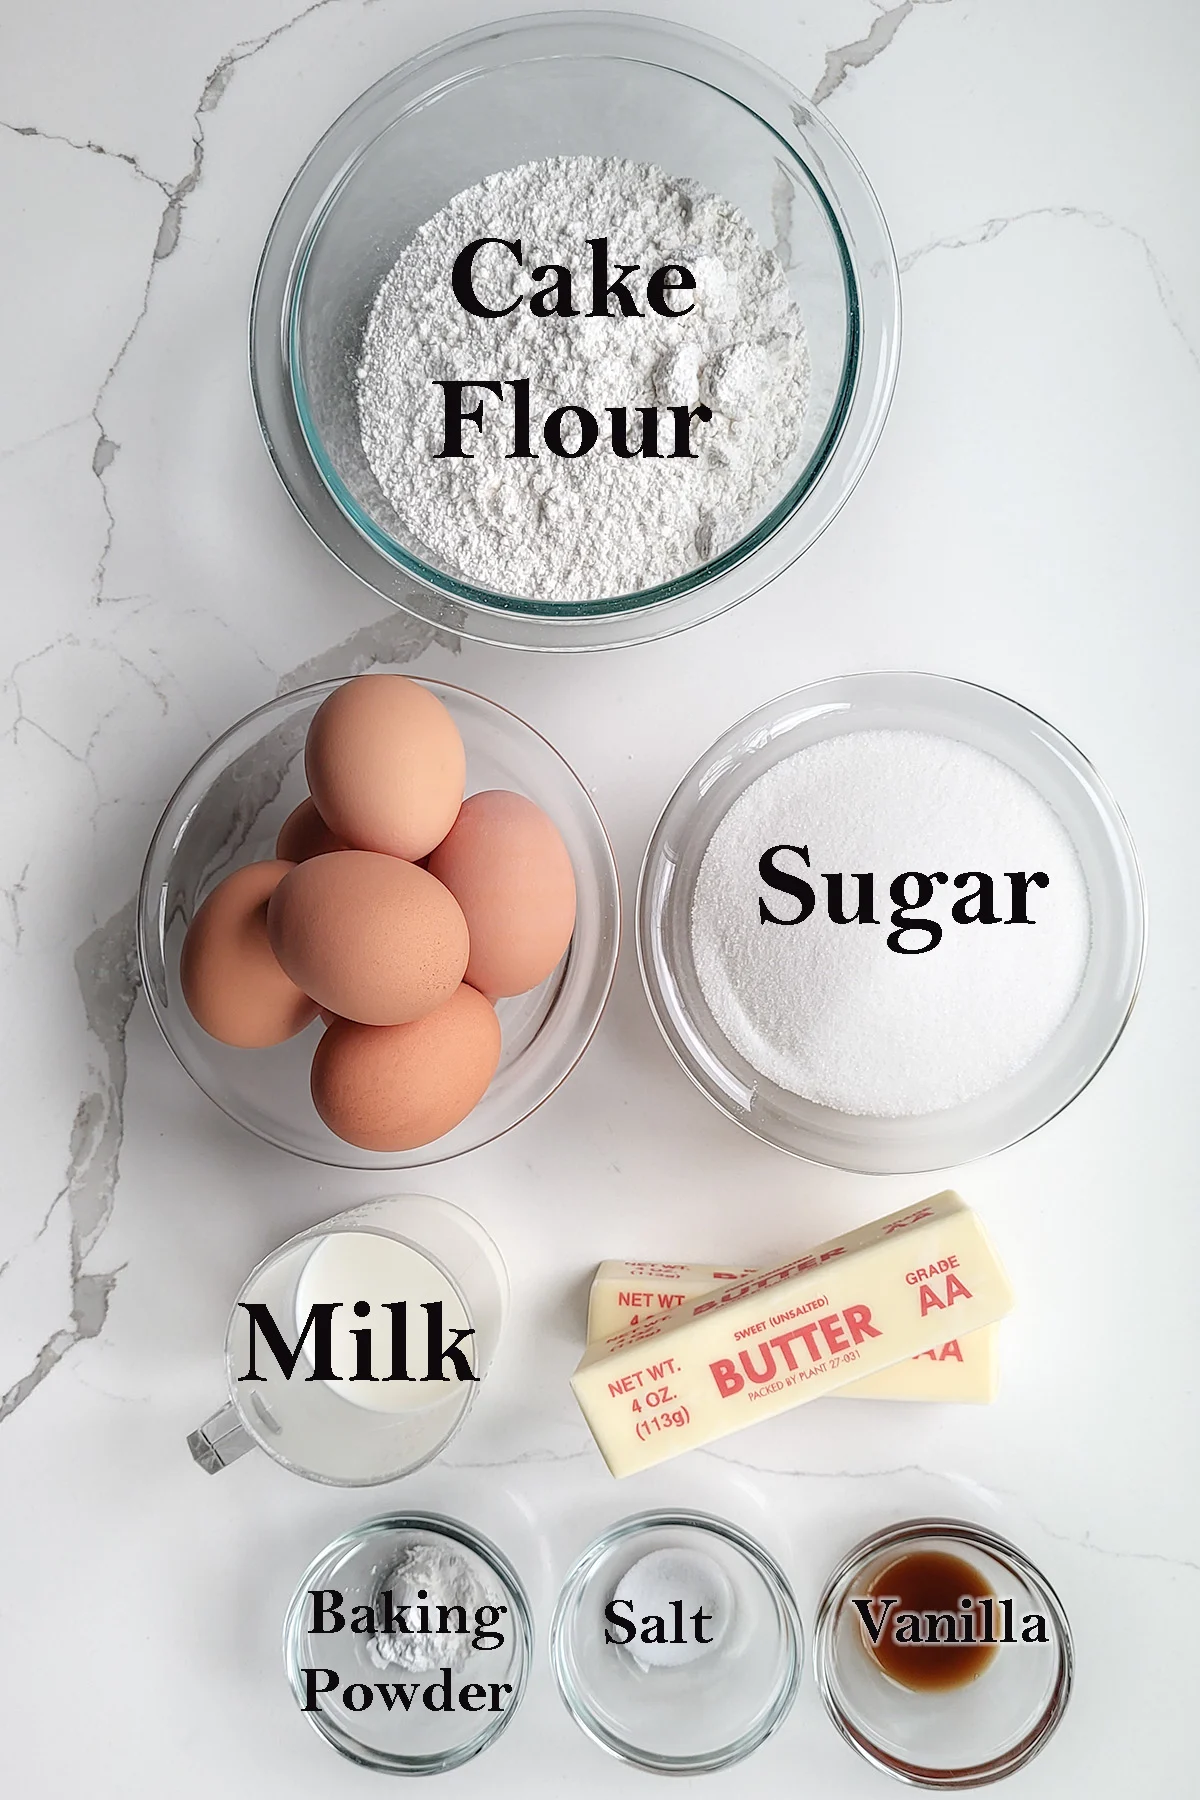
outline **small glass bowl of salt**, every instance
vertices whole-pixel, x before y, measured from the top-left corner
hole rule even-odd
[[[923,673],[886,672],[834,677],[777,697],[732,726],[685,775],[654,830],[643,864],[637,905],[638,957],[649,1002],[666,1041],[687,1074],[722,1111],[757,1137],[817,1164],[877,1175],[924,1172],[960,1165],[1020,1141],[1059,1113],[1090,1083],[1120,1038],[1138,991],[1144,954],[1145,901],[1136,852],[1120,809],[1086,757],[1051,724],[1002,694],[967,682]]]
[[[620,1520],[587,1547],[563,1583],[550,1631],[550,1659],[561,1696],[576,1724],[599,1746],[627,1763],[655,1774],[703,1774],[734,1764],[760,1746],[784,1721],[794,1701],[803,1663],[803,1630],[787,1577],[763,1547],[730,1522],[692,1511],[656,1511]]]

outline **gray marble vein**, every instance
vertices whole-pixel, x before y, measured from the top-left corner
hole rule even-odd
[[[115,528],[107,474],[121,447],[106,431],[103,415],[105,398],[145,318],[158,266],[174,253],[179,244],[186,202],[201,183],[206,153],[206,118],[217,109],[239,65],[254,57],[307,18],[329,6],[347,4],[347,0],[312,0],[311,4],[269,32],[239,42],[223,54],[206,79],[193,114],[192,157],[189,168],[170,186],[145,172],[136,160],[121,152],[109,152],[87,143],[73,147],[114,156],[162,189],[166,198],[135,318],[100,383],[90,412],[98,437],[91,467],[99,485],[105,525],[100,552],[93,573],[93,602],[124,598],[106,592],[108,562]],[[34,127],[14,127],[24,134],[42,136]]]
[[[70,1217],[69,1242],[70,1319],[42,1344],[29,1370],[0,1397],[0,1423],[20,1406],[77,1343],[96,1337],[102,1331],[119,1270],[96,1271],[87,1263],[111,1216],[124,1124],[124,1100],[127,1068],[125,1034],[138,986],[133,938],[134,904],[132,900],[79,946],[74,961],[87,1024],[100,1049],[101,1063],[92,1086],[81,1096],[71,1131],[65,1177],[41,1229],[60,1206],[66,1206]]]
[[[789,1468],[757,1463],[701,1446],[695,1454],[758,1475],[793,1481],[825,1482],[830,1481],[880,1481],[915,1476],[971,1489],[982,1495],[1001,1497],[1022,1508],[1036,1528],[1049,1538],[1085,1552],[1113,1559],[1156,1563],[1189,1572],[1200,1573],[1200,1562],[1164,1553],[1114,1548],[1095,1542],[1088,1531],[1080,1535],[1051,1527],[1029,1510],[1025,1495],[1016,1489],[998,1487],[916,1463],[860,1469],[816,1470]]]
[[[66,1204],[71,1216],[70,1245],[71,1318],[43,1343],[27,1372],[0,1398],[0,1423],[30,1396],[73,1346],[101,1332],[119,1270],[97,1272],[84,1265],[100,1239],[112,1213],[123,1137],[126,1075],[126,1031],[139,986],[135,944],[135,901],[132,897],[118,912],[86,938],[76,951],[74,963],[88,1029],[99,1048],[100,1064],[95,1085],[81,1097],[72,1128],[65,1179],[35,1237],[41,1235],[58,1206]],[[297,665],[279,679],[278,693],[380,664],[407,664],[417,659],[432,643],[455,644],[447,635],[407,615],[394,612]],[[229,839],[236,850],[253,821],[242,810],[231,825]],[[14,927],[19,930],[21,880],[4,895]],[[253,816],[274,796],[265,791],[254,796]]]
[[[77,140],[60,133],[45,131],[32,124],[17,124],[7,121],[0,121],[0,129],[19,137],[55,143],[77,151],[117,162],[126,166],[141,179],[160,189],[168,197],[172,189],[164,179],[147,170],[135,155],[129,152],[112,149],[92,140]]]
[[[51,426],[29,438],[23,439],[0,450],[0,463],[4,463],[28,453],[55,437],[90,422],[90,414],[81,414]]]
[[[10,947],[15,951],[19,950],[24,932],[24,924],[21,908],[26,889],[31,863],[26,860],[17,879],[2,890],[7,916],[7,923],[10,934],[7,939]]]
[[[900,0],[900,4],[879,12],[869,31],[863,38],[829,50],[826,54],[823,73],[811,97],[815,105],[821,106],[840,88],[851,71],[863,68],[871,63],[890,45],[903,23],[918,6],[924,4],[945,4],[948,0]]]
[[[457,652],[462,644],[457,637],[404,613],[391,610],[384,618],[360,628],[346,638],[301,663],[281,677],[276,690],[279,694],[340,676],[357,674],[377,664],[405,664],[414,660],[433,643]]]
[[[445,1458],[439,1459],[442,1467],[460,1471],[494,1469],[533,1465],[563,1464],[594,1456],[595,1452],[591,1442],[579,1449],[563,1452],[557,1452],[544,1448],[536,1448],[499,1459],[462,1461]]]
[[[1037,219],[1079,222],[1097,230],[1112,231],[1131,240],[1138,246],[1144,258],[1163,311],[1194,365],[1200,370],[1200,354],[1190,339],[1170,280],[1146,237],[1132,227],[1100,211],[1073,206],[1046,204],[1011,215],[990,218],[957,234],[950,234],[930,240],[898,258],[902,276],[929,255],[990,244],[1012,227]]]
[[[70,1318],[41,1345],[28,1370],[0,1398],[0,1423],[29,1397],[75,1344],[96,1336],[102,1331],[119,1270],[96,1271],[86,1264],[112,1214],[123,1134],[126,1073],[126,1030],[139,985],[135,945],[135,902],[132,898],[77,948],[74,964],[88,1028],[100,1052],[95,1084],[80,1099],[68,1144],[66,1175],[36,1235],[40,1237],[61,1205],[70,1212]],[[90,465],[100,490],[106,528],[93,574],[93,602],[117,599],[106,591],[106,571],[116,525],[107,476],[121,449],[104,425],[104,402],[147,313],[157,267],[178,248],[186,202],[201,182],[206,152],[206,121],[219,105],[239,67],[316,12],[348,0],[313,0],[312,4],[266,34],[237,43],[222,56],[206,78],[194,112],[192,163],[173,184],[147,170],[132,154],[21,124],[0,125],[16,135],[61,143],[74,150],[115,160],[162,191],[165,203],[137,311],[97,389],[89,416],[97,431]],[[456,648],[457,639],[394,611],[288,671],[279,681],[278,693],[381,663],[404,664],[417,658],[433,642]],[[20,942],[23,876],[3,892],[3,918],[15,945]],[[17,669],[13,676],[19,720],[40,731],[46,729],[23,712]],[[60,743],[60,748],[92,773],[88,759]],[[241,821],[235,820],[230,837],[236,837]]]
[[[1053,1529],[1038,1518],[1038,1527],[1049,1538],[1089,1553],[1116,1560],[1155,1563],[1194,1573],[1200,1573],[1200,1562],[1191,1559],[1175,1557],[1162,1553],[1114,1548],[1096,1543],[1088,1532],[1078,1535]]]
[[[711,1446],[700,1446],[696,1453],[722,1464],[743,1469],[755,1474],[786,1478],[818,1481],[837,1480],[870,1480],[915,1475],[936,1479],[947,1479],[943,1472],[932,1470],[918,1463],[912,1463],[859,1470],[814,1470],[781,1468],[777,1466],[752,1462],[747,1459],[714,1450]]]

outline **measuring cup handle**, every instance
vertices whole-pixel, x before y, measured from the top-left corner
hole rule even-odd
[[[227,1403],[189,1435],[187,1441],[188,1447],[196,1463],[208,1473],[215,1474],[254,1447],[254,1438],[244,1429],[234,1405]]]

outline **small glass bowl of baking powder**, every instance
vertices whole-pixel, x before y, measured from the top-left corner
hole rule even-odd
[[[959,1791],[991,1784],[1021,1769],[1041,1751],[1062,1720],[1073,1686],[1074,1658],[1070,1628],[1060,1600],[1047,1580],[1017,1548],[989,1531],[961,1520],[917,1519],[874,1534],[851,1550],[827,1582],[815,1621],[813,1651],[816,1679],[829,1716],[847,1743],[876,1768],[909,1785],[932,1790]],[[974,1590],[988,1596],[988,1605],[969,1608],[974,1643],[964,1649],[982,1665],[961,1684],[926,1677],[912,1686],[885,1672],[869,1648],[862,1612],[869,1612],[872,1631],[930,1635],[925,1613],[915,1613],[913,1628],[894,1621],[898,1608],[884,1611],[890,1589],[905,1589],[904,1566],[942,1561],[975,1578]],[[945,1654],[918,1637],[906,1651],[909,1662]],[[935,1629],[943,1639],[948,1629],[944,1615]]]
[[[146,998],[166,1041],[192,1079],[226,1114],[268,1142],[314,1161],[342,1167],[380,1170],[431,1165],[487,1143],[527,1117],[568,1077],[592,1039],[613,983],[620,936],[620,900],[616,865],[604,826],[583,786],[559,753],[534,729],[494,702],[446,683],[422,681],[450,710],[466,747],[468,792],[494,787],[526,794],[549,814],[565,841],[576,877],[577,915],[572,941],[559,967],[536,989],[496,1004],[503,1036],[500,1065],[481,1101],[451,1133],[411,1151],[369,1152],[341,1140],[322,1122],[312,1102],[308,1073],[321,1022],[283,1043],[253,1052],[218,1043],[195,1022],[183,998],[178,965],[187,926],[209,892],[235,867],[273,855],[275,838],[287,814],[306,794],[302,753],[307,729],[319,705],[340,683],[333,681],[293,690],[249,714],[209,747],[177,789],[156,829],[143,871],[137,914],[138,952]]]
[[[659,638],[714,616],[759,590],[817,539],[853,490],[879,438],[893,393],[899,353],[900,301],[896,259],[876,199],[851,153],[817,110],[769,69],[720,41],[679,26],[626,13],[540,14],[479,27],[425,52],[371,87],[335,122],[307,159],[281,206],[262,256],[249,325],[252,381],[262,432],[281,479],[312,530],[342,563],[393,605],[462,636],[519,647],[568,651]],[[355,382],[367,321],[381,281],[415,233],[455,196],[501,170],[560,156],[614,157],[657,167],[729,200],[778,256],[805,324],[811,379],[801,436],[771,491],[730,542],[700,564],[647,588],[575,600],[537,599],[480,585],[415,535],[380,486],[363,450]],[[490,371],[446,369],[446,377],[479,380]]]
[[[667,805],[645,853],[637,901],[638,953],[645,989],[661,1033],[684,1070],[717,1107],[755,1136],[815,1163],[872,1174],[917,1173],[953,1167],[995,1152],[1026,1137],[1059,1113],[1089,1084],[1116,1045],[1136,1000],[1144,958],[1146,913],[1140,870],[1128,827],[1112,796],[1082,752],[1046,721],[1001,694],[970,683],[933,675],[895,672],[851,675],[822,681],[772,700],[731,727],[687,773]],[[919,733],[982,753],[1022,779],[1061,827],[1078,867],[1084,920],[1078,985],[1061,1021],[1016,1072],[958,1103],[890,1116],[822,1104],[770,1078],[730,1041],[706,1000],[693,929],[694,904],[705,854],[723,820],[760,778],[796,754],[855,732]],[[827,1002],[828,1032],[842,1055],[867,1035],[864,1021],[879,989],[848,982],[846,1003]],[[772,1003],[782,1036],[814,1001],[812,992],[779,987]],[[813,840],[810,879],[824,902],[820,870],[843,868],[829,842]],[[806,810],[797,803],[787,813],[784,849],[807,845]],[[888,967],[868,973],[874,983],[893,975],[892,961],[925,966],[934,960],[923,955],[881,960]],[[923,1069],[919,1053],[894,1062],[897,1081]],[[889,869],[880,871],[877,898],[886,902]],[[847,874],[843,894],[853,895],[855,876]],[[986,812],[973,826],[987,838]],[[878,791],[888,790],[884,768]],[[986,1018],[979,1042],[987,1046]]]
[[[764,1548],[730,1522],[693,1511],[655,1511],[628,1517],[610,1528],[585,1549],[563,1583],[551,1627],[549,1656],[560,1693],[575,1723],[600,1747],[635,1767],[659,1774],[690,1775],[724,1769],[757,1749],[783,1722],[793,1705],[803,1665],[803,1629],[788,1579]]]
[[[486,1750],[506,1728],[524,1698],[533,1650],[533,1618],[523,1583],[506,1557],[488,1540],[465,1523],[434,1513],[414,1512],[371,1519],[340,1536],[313,1560],[294,1593],[284,1624],[284,1661],[293,1694],[308,1723],[342,1755],[366,1768],[399,1775],[439,1774],[459,1766]]]

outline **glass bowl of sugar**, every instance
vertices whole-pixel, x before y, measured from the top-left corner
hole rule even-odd
[[[482,26],[414,58],[363,94],[317,144],[286,196],[263,251],[249,325],[252,383],[265,442],[291,498],[327,549],[385,599],[428,622],[472,638],[520,647],[571,651],[658,638],[717,614],[758,590],[813,542],[851,493],[879,438],[895,384],[901,311],[896,260],[879,207],[853,156],[816,110],[768,69],[715,39],[650,18],[591,12],[541,15]]]
[[[1086,1087],[1116,1045],[1137,995],[1144,954],[1146,904],[1135,850],[1119,808],[1083,753],[1044,720],[1007,697],[970,683],[915,672],[835,677],[779,697],[734,725],[689,771],[670,800],[645,853],[637,904],[638,953],[645,989],[661,1031],[683,1069],[717,1106],[755,1136],[813,1162],[865,1173],[900,1174],[948,1168],[992,1153],[1038,1130]]]

